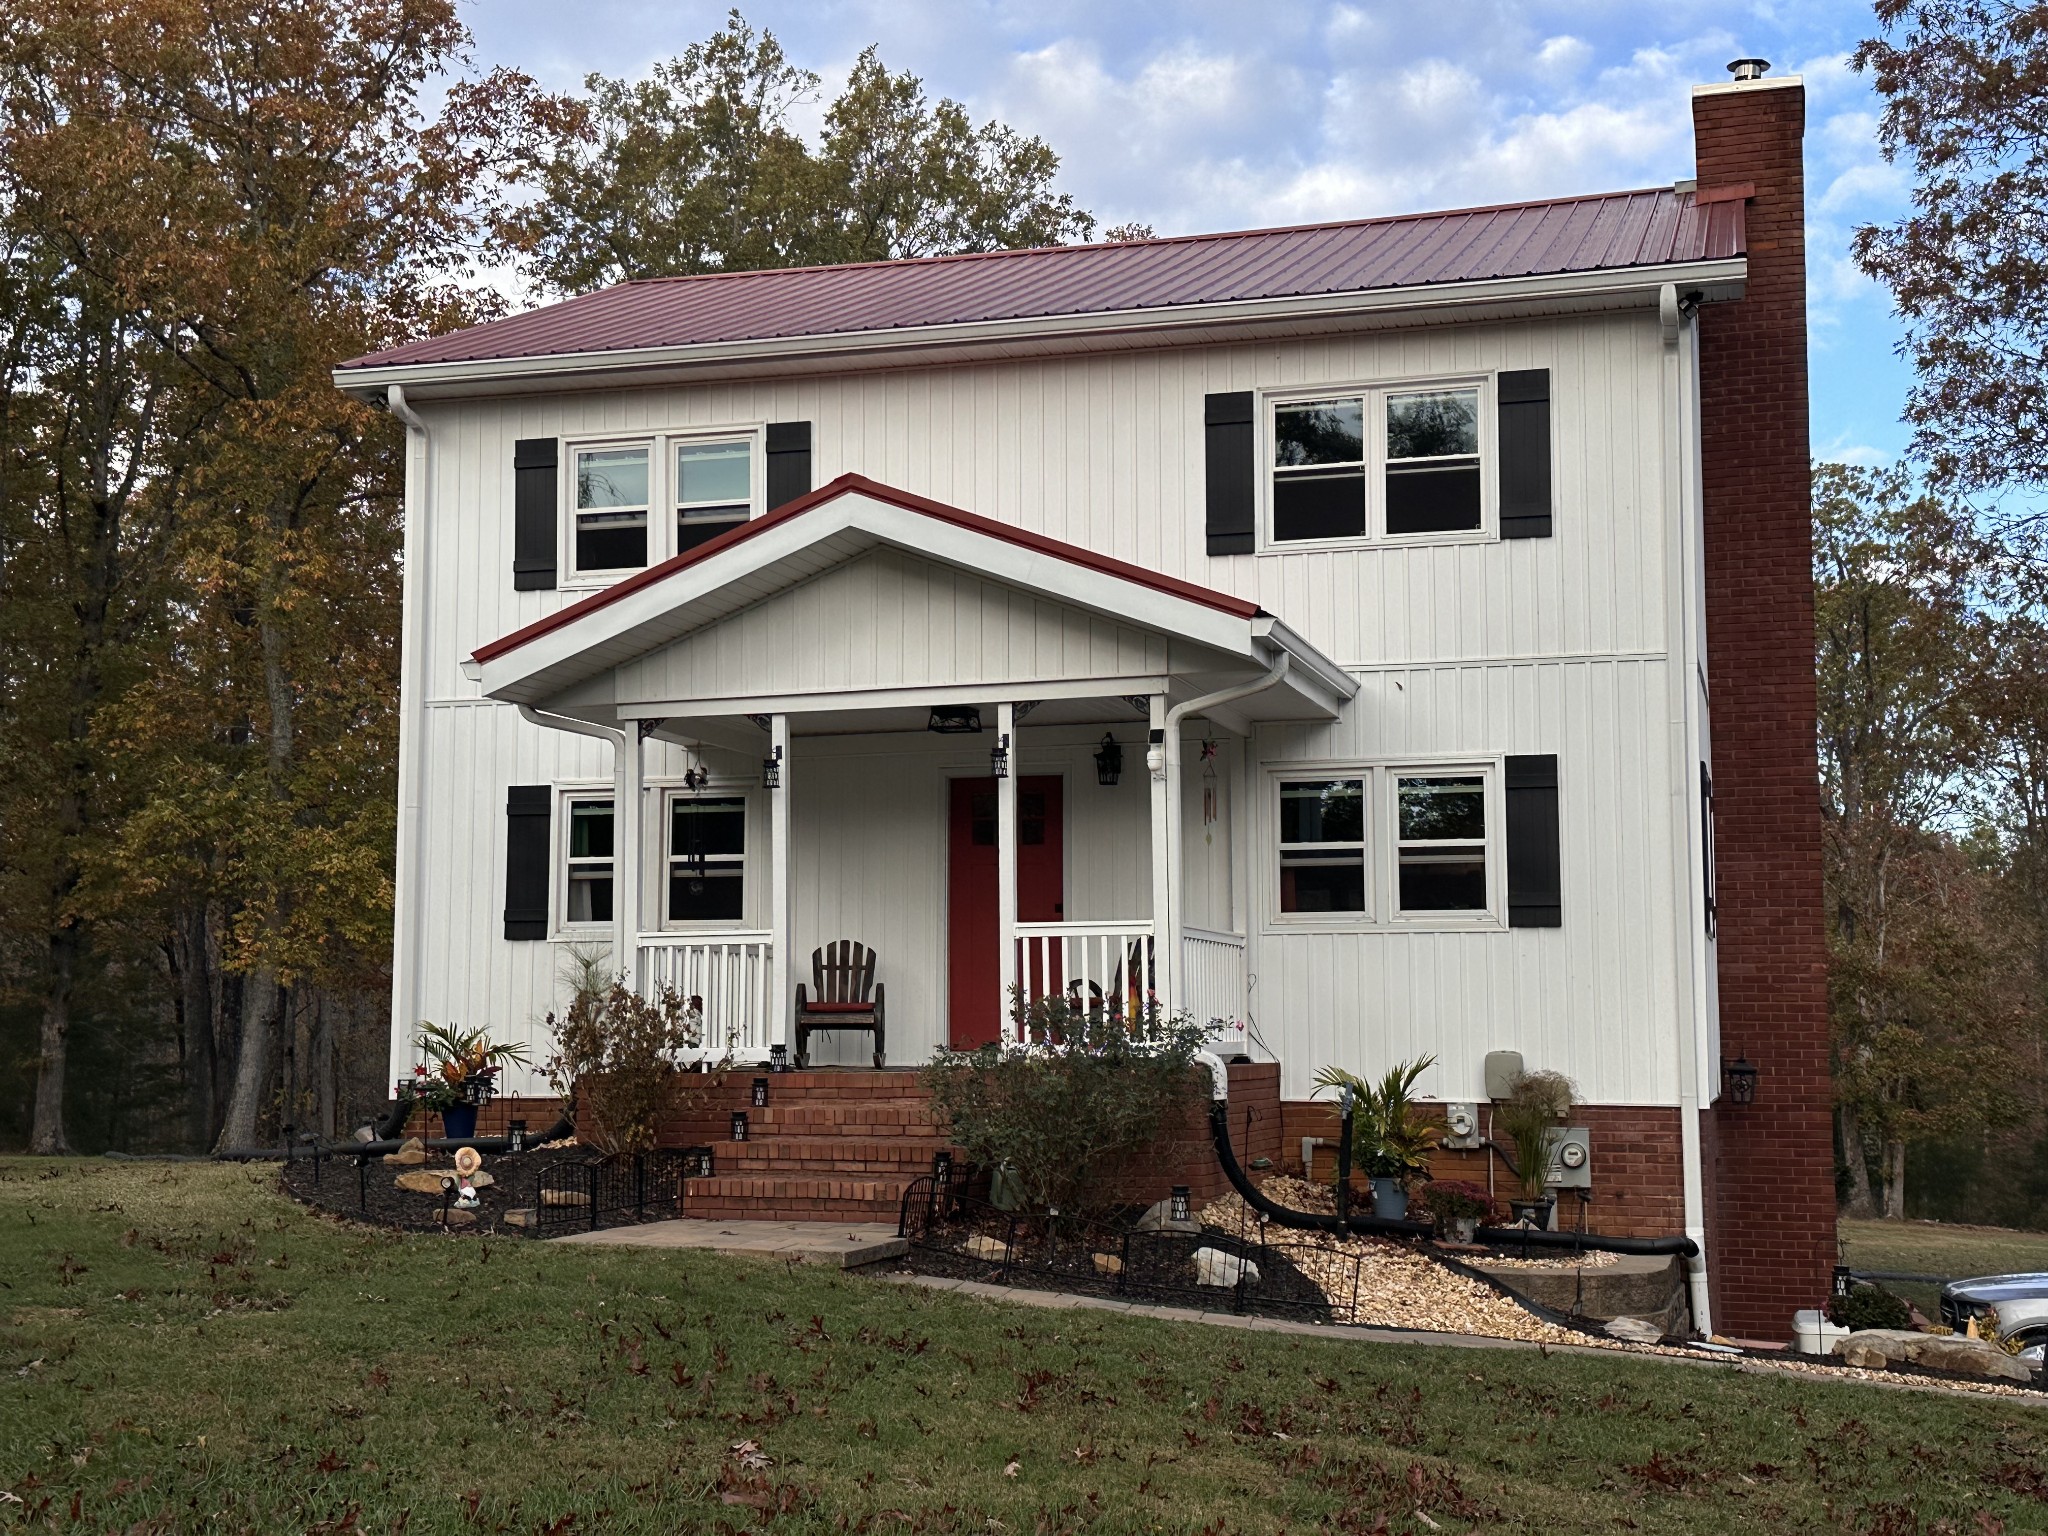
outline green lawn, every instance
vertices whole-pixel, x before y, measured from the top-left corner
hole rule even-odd
[[[356,1533],[833,1531],[1030,1533],[1076,1531],[1841,1531],[1989,1535],[2048,1527],[2048,1411],[2035,1406],[1625,1359],[1354,1344],[978,1302],[830,1273],[689,1254],[633,1254],[501,1240],[371,1234],[312,1216],[278,1196],[263,1166],[168,1165],[0,1160],[0,1490],[0,1529]]]
[[[2048,1233],[1920,1221],[1899,1222],[1843,1219],[1837,1224],[1843,1261],[1855,1269],[1939,1275],[1950,1279],[2020,1271],[2048,1271]],[[1916,1302],[1931,1319],[1936,1319],[1938,1285],[1887,1281],[1886,1286]]]

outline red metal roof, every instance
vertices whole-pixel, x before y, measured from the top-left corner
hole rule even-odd
[[[1744,201],[1661,189],[1259,231],[845,265],[633,281],[489,323],[353,359],[344,368],[450,363],[845,334],[930,326],[1105,313],[1615,269],[1743,255]]]
[[[853,473],[846,473],[800,498],[569,605],[518,630],[478,647],[472,659],[489,661],[733,547],[852,491],[887,503],[1087,568],[1105,573],[1248,620],[1259,616],[1264,610],[1248,600],[1155,572],[1072,544],[975,514]]]

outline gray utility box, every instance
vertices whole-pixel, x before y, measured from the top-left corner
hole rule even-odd
[[[1440,1138],[1440,1143],[1444,1148],[1464,1150],[1479,1148],[1483,1143],[1478,1104],[1469,1102],[1454,1102],[1443,1105],[1444,1134]]]
[[[1590,1188],[1592,1184],[1590,1146],[1590,1130],[1585,1127],[1569,1127],[1552,1134],[1549,1145],[1548,1185],[1560,1188]]]
[[[1510,1097],[1515,1079],[1522,1075],[1524,1069],[1523,1058],[1519,1051],[1504,1051],[1489,1052],[1484,1059],[1484,1088],[1487,1099],[1498,1101]]]

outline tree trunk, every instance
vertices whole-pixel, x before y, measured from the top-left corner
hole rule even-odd
[[[1906,1144],[1899,1140],[1888,1140],[1885,1147],[1884,1219],[1898,1221],[1905,1220],[1906,1186]]]
[[[207,903],[196,902],[183,906],[177,915],[178,931],[173,946],[178,966],[179,1004],[187,1041],[185,1054],[187,1138],[192,1147],[210,1147],[217,1127],[217,1077],[216,1004]]]
[[[71,1002],[78,950],[83,938],[77,923],[59,923],[50,934],[50,967],[40,1029],[38,1069],[30,1145],[31,1152],[40,1155],[67,1155],[70,1151],[65,1131],[64,1106],[68,1033],[71,1021]]]
[[[1842,1156],[1849,1176],[1849,1190],[1845,1208],[1848,1215],[1863,1219],[1874,1218],[1878,1213],[1857,1113],[1852,1105],[1845,1103],[1837,1106],[1836,1116]]]
[[[243,1017],[233,1086],[215,1151],[256,1146],[258,1136],[258,1122],[273,1089],[274,1044],[283,1019],[286,998],[273,970],[265,966],[251,973],[243,989]]]

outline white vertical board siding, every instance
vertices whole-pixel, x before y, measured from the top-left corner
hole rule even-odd
[[[1676,792],[1656,680],[1669,636],[1658,329],[1653,313],[1633,312],[1079,357],[420,404],[433,438],[422,547],[426,698],[404,700],[403,727],[422,742],[422,827],[415,867],[399,874],[417,898],[421,1013],[530,1037],[556,996],[554,945],[502,940],[504,786],[611,774],[603,744],[527,726],[510,709],[477,703],[459,664],[475,649],[591,591],[512,591],[513,445],[517,439],[811,421],[815,485],[847,470],[1258,602],[1338,660],[1362,671],[1365,690],[1336,726],[1262,731],[1252,757],[1558,752],[1565,839],[1565,927],[1511,932],[1276,936],[1261,930],[1272,835],[1256,796],[1188,847],[1187,910],[1252,932],[1253,1009],[1297,1096],[1323,1060],[1369,1068],[1430,1049],[1442,1057],[1432,1090],[1472,1095],[1483,1051],[1505,1045],[1573,1073],[1599,1102],[1674,1103],[1671,796]],[[1316,550],[1209,559],[1204,545],[1203,396],[1216,391],[1375,381],[1532,366],[1552,371],[1555,533],[1550,539]],[[814,769],[795,775],[800,970],[812,949],[859,919],[887,938],[896,1041],[921,1055],[943,1026],[945,771],[907,747],[905,765],[833,781]],[[1066,770],[1069,919],[1149,916],[1142,729],[1119,729],[1128,756],[1124,786],[1098,789],[1089,757],[1098,730],[1068,741],[1022,729],[1018,772]],[[1233,815],[1247,819],[1250,910],[1223,922]],[[896,842],[877,867],[852,838],[885,810]],[[795,752],[824,762],[855,747],[800,738]],[[966,647],[935,633],[924,641],[937,670]],[[1184,786],[1184,826],[1200,817],[1199,759]],[[649,777],[681,771],[682,758],[650,743]],[[395,1062],[409,1061],[410,1021],[394,1020]],[[745,644],[716,670],[755,664]],[[832,662],[822,641],[801,665]]]
[[[1253,794],[1272,799],[1264,769],[1299,762],[1555,753],[1559,761],[1563,926],[1556,929],[1291,931],[1275,919],[1274,806],[1261,803],[1252,846],[1254,1013],[1262,1034],[1283,1061],[1283,1093],[1304,1097],[1315,1069],[1330,1062],[1373,1076],[1395,1061],[1433,1053],[1439,1060],[1423,1089],[1444,1099],[1482,1098],[1482,1058],[1493,1049],[1519,1049],[1529,1066],[1566,1071],[1591,1103],[1675,1104],[1678,1087],[1671,1038],[1678,971],[1674,949],[1671,826],[1664,664],[1659,661],[1578,662],[1393,669],[1362,674],[1362,691],[1344,720],[1330,727],[1267,727],[1257,737]],[[1374,806],[1368,869],[1384,869],[1382,806]]]

